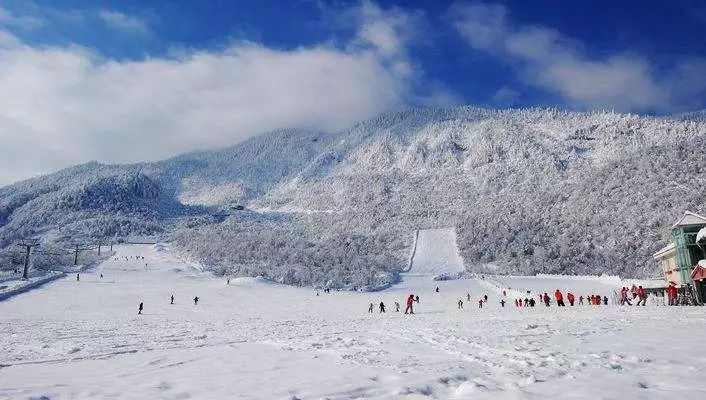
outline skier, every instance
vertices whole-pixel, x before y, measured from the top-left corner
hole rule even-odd
[[[678,304],[678,291],[675,285],[674,284],[670,284],[670,285],[667,289],[668,305],[673,306],[679,305]]]
[[[103,275],[102,272],[100,275],[100,279],[103,279]]]
[[[484,301],[487,302],[488,298],[487,294],[485,294],[484,297]]]
[[[632,305],[632,304],[629,299],[628,295],[628,291],[629,291],[627,287],[623,287],[621,290],[621,299],[620,304],[623,305],[627,303],[628,305]]]
[[[573,293],[569,292],[567,294],[567,299],[569,302],[570,306],[574,306],[575,297],[574,297]]]
[[[637,303],[636,304],[638,307],[642,302],[642,306],[645,306],[646,304],[646,295],[644,290],[642,286],[639,286],[637,290],[638,299],[639,299]]]
[[[463,301],[464,300],[460,299],[458,301],[458,309],[461,310],[463,309]]]
[[[479,302],[479,308],[482,309],[483,307],[483,301],[484,303],[483,299],[479,299],[478,304]]]
[[[399,312],[400,310],[400,306],[399,302],[395,301],[395,308],[396,308],[395,312]]]
[[[141,315],[143,310],[143,304],[142,301],[139,305],[138,310],[138,315]]]
[[[608,298],[607,296],[603,296],[603,305],[608,305]]]
[[[527,298],[525,298],[523,304],[524,307],[527,307],[529,302],[529,299]]]
[[[558,288],[555,292],[555,297],[558,306],[563,307],[564,305],[563,296],[561,292],[560,292]]]
[[[194,298],[194,305],[197,305],[199,300],[199,297],[197,296],[195,297]]]
[[[403,313],[408,314],[414,314],[413,308],[413,304],[415,300],[415,298],[414,294],[410,294],[407,299],[405,312]]]
[[[80,281],[80,275],[81,274],[77,273],[76,278],[77,282]]]
[[[506,296],[506,290],[503,290],[502,294],[503,292],[503,296]]]
[[[530,298],[530,307],[535,307],[536,302],[535,302],[534,298]]]
[[[584,304],[584,297],[581,295],[579,298],[579,303],[577,304],[582,305]]]
[[[514,303],[515,301],[515,306],[518,307],[519,307],[518,300],[519,299],[515,299]]]
[[[469,302],[471,301],[471,297],[470,293],[467,293],[467,301]]]
[[[505,306],[505,301],[503,298],[500,302],[502,308],[506,307]]]
[[[549,307],[550,305],[550,299],[547,293],[545,292],[543,296],[543,300],[545,304],[546,307]]]
[[[368,313],[373,313],[374,308],[374,304],[372,303],[369,304]]]
[[[226,284],[229,285],[230,283],[230,277],[229,279],[228,277],[227,282]]]
[[[437,286],[435,290],[437,294],[438,293],[439,293],[440,290],[438,286]]]
[[[387,312],[385,310],[385,306],[383,302],[381,301],[379,305],[379,313],[383,313]]]
[[[171,303],[169,304],[174,304],[174,297],[172,293],[171,298]]]

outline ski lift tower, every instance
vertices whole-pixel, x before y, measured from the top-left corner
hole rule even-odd
[[[29,238],[31,239],[26,239],[19,242],[17,246],[23,247],[25,250],[24,264],[23,273],[22,279],[28,279],[28,274],[30,262],[31,249],[40,245],[40,238]]]

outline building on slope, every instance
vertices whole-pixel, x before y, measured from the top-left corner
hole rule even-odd
[[[672,243],[661,249],[653,255],[654,260],[660,265],[667,283],[675,285],[685,294],[690,295],[703,304],[706,297],[702,291],[706,291],[706,282],[701,278],[701,273],[696,273],[699,268],[699,260],[706,258],[705,252],[706,247],[698,242],[696,238],[703,239],[700,233],[706,226],[706,217],[687,210],[684,215],[672,226],[671,231]]]

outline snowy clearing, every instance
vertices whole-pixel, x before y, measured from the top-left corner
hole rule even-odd
[[[312,289],[288,287],[256,279],[233,279],[230,284],[194,269],[178,259],[167,249],[158,252],[153,245],[118,246],[116,259],[108,260],[91,272],[66,277],[0,303],[0,348],[0,398],[96,399],[100,398],[387,399],[611,399],[620,398],[661,399],[703,399],[705,395],[706,352],[699,350],[706,338],[706,320],[703,307],[621,307],[611,306],[500,308],[500,295],[478,279],[432,282],[428,269],[413,270],[403,276],[402,283],[378,293],[331,292],[318,295]],[[413,316],[395,312],[394,301],[401,303],[411,291],[421,297]],[[539,278],[513,277],[512,284],[523,288],[536,285]],[[385,301],[387,314],[378,314],[377,303]],[[489,301],[479,310],[478,299],[488,293]],[[582,281],[580,292],[588,290],[594,282]],[[136,315],[139,302],[144,302],[144,315]],[[439,265],[430,254],[425,265]],[[366,313],[370,302],[376,305],[374,314]],[[464,310],[456,309],[459,298],[464,301]],[[200,296],[199,305],[193,305],[193,296]]]

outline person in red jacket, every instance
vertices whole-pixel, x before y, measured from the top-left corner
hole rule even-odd
[[[558,288],[555,292],[555,298],[557,302],[557,305],[562,307],[565,306],[562,293],[561,293]]]
[[[678,292],[677,287],[672,284],[670,284],[670,285],[667,289],[668,303],[670,306],[674,306],[678,304],[678,299],[677,301],[678,296]]]
[[[407,304],[405,311],[405,314],[414,314],[413,308],[413,304],[415,300],[415,298],[414,294],[410,294],[407,299],[406,305]]]
[[[574,306],[575,297],[574,296],[571,292],[568,292],[567,295],[567,299],[569,302],[570,306]]]
[[[638,287],[636,291],[638,299],[638,302],[635,304],[638,306],[640,305],[645,306],[646,304],[646,296],[645,291],[642,286],[638,286]]]
[[[544,293],[543,300],[545,304],[546,307],[549,307],[550,305],[550,298],[547,293]]]

